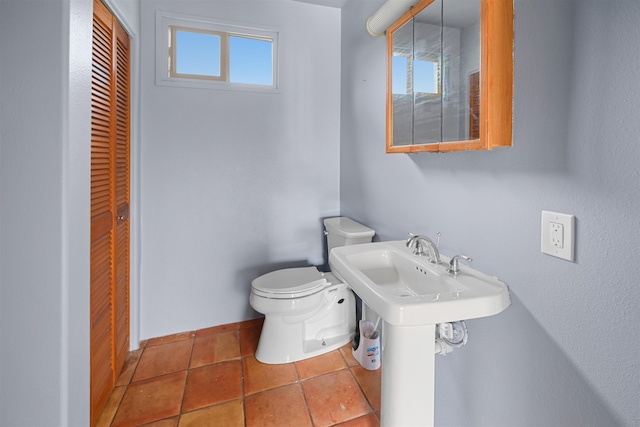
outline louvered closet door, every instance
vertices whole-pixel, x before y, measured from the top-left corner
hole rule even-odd
[[[129,41],[127,35],[102,3],[94,0],[92,90],[91,183],[91,395],[91,426],[95,424],[113,388],[125,359],[129,345],[129,135]]]
[[[115,94],[116,117],[115,166],[115,202],[116,214],[115,237],[115,260],[116,264],[114,308],[114,359],[116,363],[116,374],[120,371],[125,361],[129,346],[129,198],[129,178],[130,174],[129,163],[129,110],[129,37],[114,18],[116,60],[114,66],[116,79]]]

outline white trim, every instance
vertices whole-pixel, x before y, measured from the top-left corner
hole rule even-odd
[[[167,40],[169,41],[168,54],[169,79],[186,78],[202,79],[206,80],[225,81],[228,79],[228,55],[227,51],[228,47],[228,33],[215,30],[182,26],[170,24],[168,26],[169,35]],[[219,61],[217,74],[191,74],[179,73],[177,69],[178,65],[177,56],[178,32],[187,33],[193,33],[210,36],[217,38],[218,52],[218,57]]]
[[[133,31],[132,27],[128,21],[125,17],[125,15],[117,4],[112,0],[100,0],[110,11],[116,18],[127,34],[132,38],[134,37],[136,31]]]
[[[62,142],[61,165],[61,272],[60,307],[61,311],[60,340],[60,381],[59,385],[60,407],[59,425],[82,425],[89,422],[90,370],[90,292],[87,286],[90,276],[89,240],[90,236],[90,146],[86,143],[91,133],[91,37],[86,37],[87,32],[92,35],[92,0],[73,0],[63,4],[63,19],[62,28],[64,39],[62,43],[63,79],[61,89],[61,134]]]
[[[141,112],[141,39],[134,34],[130,34],[130,147],[130,288],[129,292],[130,314],[130,350],[137,350],[140,346],[140,293],[141,237]]]

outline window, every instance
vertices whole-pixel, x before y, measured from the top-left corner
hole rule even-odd
[[[440,97],[442,93],[442,80],[444,64],[440,62],[438,55],[423,53],[416,53],[414,57],[409,53],[394,51],[392,66],[394,71],[392,85],[392,93],[400,95],[424,95],[432,97]]]
[[[440,95],[440,77],[438,60],[432,56],[424,55],[417,55],[413,62],[414,74],[414,92],[435,95]]]
[[[211,31],[199,30],[175,26],[169,26],[169,77],[196,78],[218,80],[226,80],[226,67],[221,67],[223,49],[221,44],[224,34]]]
[[[200,18],[181,17],[163,12],[157,12],[157,42],[156,84],[165,85],[240,90],[277,91],[277,47],[278,33],[272,30],[243,27],[239,25],[204,21]]]

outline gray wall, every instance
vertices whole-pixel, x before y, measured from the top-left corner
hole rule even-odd
[[[194,1],[148,0],[141,3],[142,74],[141,145],[141,250],[140,315],[142,339],[249,319],[258,316],[248,304],[251,280],[263,273],[288,265],[323,264],[322,217],[339,215],[340,9],[290,1]],[[279,32],[280,94],[155,86],[155,26],[157,10],[260,26],[275,27]]]
[[[47,0],[0,0],[0,426],[87,426],[89,421],[89,314],[90,162],[92,0],[51,1]],[[109,0],[108,4],[120,4],[128,28],[136,33],[139,5],[138,0]]]
[[[80,426],[89,423],[89,255],[90,129],[90,81],[91,59],[91,0],[46,1],[0,0],[0,404],[0,426]]]
[[[639,217],[640,51],[640,3],[629,0],[599,1],[515,0],[515,78],[513,147],[489,152],[401,155],[385,155],[385,39],[368,36],[363,23],[384,1],[349,0],[342,12],[341,212],[374,228],[381,240],[404,239],[409,231],[433,236],[441,231],[441,249],[447,256],[461,253],[473,256],[476,269],[497,276],[509,284],[514,303],[498,316],[468,321],[470,337],[466,347],[436,361],[436,426],[637,426],[640,421],[639,317],[640,291],[640,265],[634,260],[640,236]],[[576,215],[576,261],[571,263],[540,253],[540,216],[543,209]]]
[[[285,13],[290,18],[309,13],[324,17],[308,31],[285,29],[304,43],[326,37],[325,24],[335,29],[323,52],[334,65],[323,70],[331,81],[315,89],[288,64],[291,91],[276,127],[263,149],[258,145],[210,147],[196,138],[181,142],[184,148],[201,147],[201,155],[218,156],[232,164],[263,170],[268,155],[279,151],[278,166],[318,159],[337,162],[340,156],[341,168],[318,169],[319,186],[310,185],[300,169],[289,177],[278,171],[272,182],[253,185],[241,174],[243,195],[230,197],[237,205],[198,201],[191,177],[212,176],[197,158],[176,158],[172,166],[183,174],[178,182],[185,191],[162,186],[171,181],[161,175],[173,148],[156,129],[164,115],[146,116],[140,155],[149,155],[142,167],[144,185],[142,234],[147,233],[141,264],[147,263],[142,304],[158,304],[170,321],[154,323],[161,312],[149,307],[146,336],[253,317],[246,303],[248,280],[260,271],[293,260],[318,262],[321,251],[320,216],[342,212],[375,228],[382,239],[401,239],[410,230],[431,235],[442,231],[442,252],[472,254],[476,268],[498,276],[510,285],[514,304],[498,316],[469,322],[471,338],[467,347],[437,361],[437,425],[577,426],[638,425],[638,385],[638,264],[633,260],[638,239],[638,160],[640,56],[637,25],[640,5],[633,1],[516,1],[516,67],[514,147],[491,152],[409,156],[384,154],[385,43],[366,34],[364,23],[383,1],[349,0],[342,14],[342,85],[335,81],[340,59],[327,52],[338,52],[340,27],[336,12],[311,5]],[[91,1],[0,0],[0,387],[0,426],[87,425],[89,378],[88,285],[89,197],[90,51]],[[575,264],[549,257],[538,252],[541,209],[571,213],[577,216],[577,256]],[[218,263],[197,279],[216,253],[202,243],[206,238],[234,246],[236,255],[255,258],[222,278],[243,285],[215,288],[225,293],[228,309],[206,288],[217,279]],[[215,227],[207,215],[215,206],[216,212],[233,212],[238,223],[228,232]],[[264,211],[244,205],[244,199],[259,200],[263,186],[271,186],[262,204],[273,222],[263,222]],[[162,200],[177,197],[184,207],[185,195],[191,203],[186,215]],[[204,300],[192,305],[194,296],[168,303],[178,288]],[[135,17],[129,23],[137,26],[137,6],[126,0],[116,2]],[[204,220],[204,238],[183,222]],[[147,87],[147,104],[167,97]],[[153,265],[169,275],[158,288]],[[167,267],[162,264],[177,252],[183,263]],[[330,92],[321,104],[312,100],[321,89]],[[267,230],[271,233],[253,246],[250,238]],[[334,140],[340,110],[341,145]],[[262,141],[265,128],[258,127],[253,141]],[[172,280],[183,271],[189,280]],[[225,136],[244,135],[225,128]],[[213,101],[198,99],[208,109]],[[153,235],[168,231],[163,241]],[[336,200],[340,176],[340,207]],[[286,16],[268,18],[272,24]],[[196,191],[209,194],[204,184]],[[342,103],[332,100],[341,92]],[[189,316],[197,307],[198,319]]]

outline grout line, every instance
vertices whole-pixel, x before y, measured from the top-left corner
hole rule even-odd
[[[178,416],[178,424],[179,426],[180,419],[183,413],[183,407],[186,394],[186,390],[190,374],[191,366],[191,362],[193,355],[195,344],[196,331],[193,331],[191,338],[192,343],[191,344],[191,349],[188,360],[187,364],[185,380],[182,395],[180,406],[177,416]]]
[[[316,427],[316,424],[310,410],[309,404],[306,393],[303,386],[302,381],[300,381],[300,387],[303,397],[303,399],[305,403],[306,409],[312,424],[312,426]]]
[[[108,425],[111,427],[115,420],[126,395],[128,391],[129,387],[133,382],[133,379],[138,368],[143,355],[146,349],[147,340],[144,341],[144,347],[141,342],[141,351],[139,356],[136,360],[135,365],[133,369],[130,377],[127,382],[123,385],[125,388],[121,398],[118,403],[118,404]],[[133,352],[129,352],[130,355]],[[110,393],[113,394],[113,391]]]
[[[240,350],[240,358],[241,378],[242,408],[243,422],[243,426],[246,426],[247,422],[246,407],[245,382],[244,357],[243,359],[240,341],[240,333],[238,330],[238,346]]]
[[[375,415],[375,410],[371,402],[369,397],[366,392],[363,388],[355,374],[353,372],[352,367],[349,367],[349,371],[355,382],[358,386],[368,405],[370,409],[370,413],[374,413]]]
[[[290,362],[293,366],[294,371],[297,379],[296,383],[301,383],[302,381],[300,374],[298,370],[298,366],[296,362]]]
[[[301,392],[308,416],[313,426],[317,426],[310,411],[309,402],[303,386],[306,381],[341,371],[347,369],[364,397],[369,408],[369,412],[360,416],[365,417],[372,413],[375,415],[375,411],[369,398],[352,370],[358,365],[351,366],[346,354],[339,348],[334,350],[338,352],[345,366],[340,369],[302,379],[296,362],[289,362],[293,367],[295,378],[294,382],[258,392],[250,396],[255,396],[279,389],[297,384]],[[238,357],[221,361],[206,364],[200,367],[227,362],[236,361],[240,362],[241,384],[241,399],[243,421],[245,426],[247,422],[246,391],[246,376],[245,361],[250,357],[255,357],[255,348],[251,354],[243,355],[242,350],[241,330],[258,327],[257,322],[248,327],[241,327],[245,322],[235,323],[235,328],[228,330],[222,330],[213,334],[209,334],[199,338],[230,332],[236,332],[238,341],[238,348],[240,353]],[[179,413],[173,416],[153,421],[155,422],[176,417],[179,423],[183,414],[183,409],[186,391],[194,355],[197,331],[190,331],[184,340],[192,340],[186,369],[186,373]],[[148,348],[163,345],[167,345],[176,342],[159,343],[154,346],[147,346],[149,340],[145,340],[140,346],[141,353],[137,359],[128,382],[122,385],[125,389],[109,424],[112,425],[129,388],[134,383],[133,379]],[[136,382],[157,378],[175,373],[172,372],[137,381]],[[210,407],[228,403],[228,401],[206,406]],[[344,420],[348,422],[353,420]]]
[[[139,356],[136,361],[135,366],[131,375],[131,376],[127,382],[126,386],[128,387],[130,384],[134,382],[134,378],[139,366],[143,356],[146,350],[146,345],[142,350]]]

